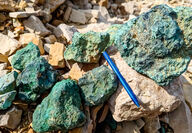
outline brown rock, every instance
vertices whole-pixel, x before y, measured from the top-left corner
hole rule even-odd
[[[104,121],[108,113],[109,109],[109,107],[107,103],[104,107],[103,111],[100,118],[99,117],[98,123],[100,123]]]
[[[14,0],[0,0],[0,11],[15,11],[16,3]]]
[[[108,8],[108,0],[101,0],[97,3],[101,6],[105,6],[104,7]]]
[[[9,17],[14,18],[26,18],[32,15],[37,16],[43,16],[43,12],[40,10],[36,10],[38,11],[31,11],[29,12],[25,11],[11,12],[9,13]]]
[[[65,67],[64,57],[65,45],[61,43],[56,42],[50,46],[49,57],[49,64],[53,65],[52,66],[61,68]]]
[[[51,13],[55,11],[59,6],[65,2],[65,0],[46,0],[46,2],[44,8],[50,10]]]
[[[68,21],[71,14],[72,8],[70,7],[68,7],[65,12],[64,15],[64,20],[67,22]]]
[[[46,37],[45,38],[46,43],[52,44],[56,42],[57,40],[55,36],[53,35],[48,35],[50,36]]]
[[[4,55],[0,54],[0,62],[2,62],[7,63],[8,61],[8,57]]]
[[[145,118],[145,122],[144,129],[145,133],[160,133],[158,131],[161,127],[158,115],[157,117],[153,118]]]

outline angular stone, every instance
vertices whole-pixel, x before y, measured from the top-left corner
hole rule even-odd
[[[33,120],[32,125],[33,129],[37,132],[42,132],[55,131],[59,130],[66,131],[73,128],[81,126],[85,123],[85,116],[81,110],[80,109],[81,104],[81,100],[79,92],[79,88],[76,82],[68,79],[69,80],[63,80],[57,83],[56,84],[52,89],[51,93],[43,100],[41,104],[37,106],[33,115]]]
[[[54,44],[50,45],[49,56],[49,64],[50,64],[54,67],[62,68],[65,67],[64,54],[65,49],[65,45],[61,43],[55,42]]]
[[[117,49],[114,47],[110,47],[107,51],[107,52],[118,68],[122,75],[125,79],[134,92],[138,99],[140,104],[140,108],[137,108],[137,107],[133,102],[123,87],[121,83],[119,83],[118,88],[116,92],[109,100],[110,109],[112,113],[113,117],[117,122],[135,120],[142,117],[154,116],[153,117],[157,116],[163,112],[170,112],[177,108],[181,102],[180,98],[181,94],[181,88],[182,90],[181,84],[179,79],[175,79],[170,85],[165,87],[161,87],[158,85],[152,80],[138,73],[130,67],[128,65],[121,56]]]
[[[57,38],[62,38],[66,40],[66,41],[71,43],[72,42],[72,38],[75,32],[79,32],[78,31],[74,26],[69,26],[65,24],[59,24],[61,25],[57,26],[57,28],[55,28],[53,33],[55,34]]]
[[[7,63],[8,61],[8,56],[2,55],[0,52],[0,62],[2,62]]]
[[[80,78],[78,83],[81,88],[82,92],[82,96],[85,101],[85,104],[89,106],[91,106],[98,105],[103,103],[116,91],[117,87],[117,78],[115,74],[107,67],[104,65],[89,71],[85,74],[84,74],[82,78]]]
[[[147,133],[160,133],[158,132],[161,127],[158,115],[157,117],[153,118],[145,118],[145,122],[144,131]]]
[[[26,18],[33,15],[36,16],[43,16],[43,12],[40,10],[36,10],[38,11],[31,11],[29,12],[25,11],[11,12],[9,13],[9,17],[14,18]]]
[[[15,89],[16,85],[16,79],[18,75],[18,73],[14,71],[1,77],[0,78],[0,102],[1,100],[0,105],[0,110],[4,110],[11,106],[12,102],[15,98],[16,94],[17,93]]]
[[[71,7],[67,7],[67,8],[64,14],[64,20],[67,21],[68,21],[71,14],[72,8]]]
[[[106,7],[101,6],[103,7],[99,6],[94,6],[93,10],[94,9],[95,9],[99,10],[100,14],[99,12],[99,20],[98,18],[99,22],[107,22],[108,20],[109,18],[110,20],[110,16],[108,10],[107,11]]]
[[[53,69],[43,57],[39,57],[26,66],[24,70],[20,73],[17,79],[17,88],[19,88],[19,90],[18,97],[22,100],[28,102],[33,102],[37,100],[43,92],[50,89],[54,84],[57,80],[57,72],[54,70]]]
[[[50,48],[52,44],[46,44],[48,43],[44,44],[44,49],[48,54],[50,50]]]
[[[11,60],[11,64],[13,67],[14,68],[21,71],[30,63],[39,57],[40,57],[40,52],[37,46],[32,43],[29,43],[26,47],[22,49],[17,51],[16,54],[14,54]]]
[[[86,24],[87,20],[84,13],[74,9],[72,9],[70,16],[69,21],[76,23],[82,24]]]
[[[21,120],[22,112],[23,111],[17,108],[15,107],[17,106],[14,106],[12,107],[7,111],[3,113],[0,113],[0,125],[1,127],[5,127],[13,130],[18,126]]]
[[[5,56],[10,56],[12,54],[21,46],[18,42],[17,40],[13,39],[8,36],[1,33],[0,34],[0,43],[1,45],[0,50],[0,54],[7,55]]]
[[[50,36],[44,38],[46,42],[47,43],[52,44],[56,42],[57,40],[55,36],[54,35],[50,35]]]
[[[66,50],[65,51],[64,56],[66,60],[73,60],[78,62],[87,63],[96,63],[98,62],[102,52],[104,51],[107,46],[108,42],[109,42],[109,38],[110,38],[108,33],[100,33],[92,32],[92,31],[84,34],[78,33],[77,32],[74,34],[72,44],[68,46]]]
[[[59,6],[65,2],[65,0],[46,0],[46,4],[45,2],[44,7],[45,9],[49,9],[51,13],[55,11]]]
[[[138,17],[129,21],[125,24],[121,28],[116,35],[115,44],[119,50],[122,56],[126,61],[128,65],[140,73],[146,75],[155,81],[160,85],[167,85],[175,78],[182,74],[187,68],[190,58],[186,52],[183,48],[185,45],[183,38],[183,35],[175,19],[178,15],[171,8],[166,5],[159,5],[152,8],[149,12],[142,14]]]
[[[39,18],[33,15],[31,16],[26,20],[23,22],[24,25],[26,29],[27,30],[31,32],[35,32],[35,33],[40,35],[41,36],[45,36],[51,33],[44,25]]]
[[[43,47],[43,43],[40,37],[40,36],[37,35],[33,33],[27,33],[20,35],[20,37],[19,42],[24,46],[25,46],[29,43],[31,42],[36,45],[37,45],[39,49],[41,54],[44,54],[45,52]]]

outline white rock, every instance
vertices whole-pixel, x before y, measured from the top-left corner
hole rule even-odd
[[[87,22],[87,21],[86,17],[84,13],[79,11],[79,10],[72,9],[72,10],[69,20],[72,22],[82,24],[86,24]]]
[[[130,86],[135,94],[138,98],[140,104],[140,108],[137,108],[137,107],[133,102],[123,87],[120,83],[116,93],[109,99],[110,109],[112,113],[114,119],[118,122],[129,120],[128,121],[139,119],[138,118],[152,116],[154,117],[159,115],[163,112],[170,112],[177,108],[181,102],[180,97],[182,94],[181,90],[182,88],[179,79],[175,79],[169,86],[165,87],[161,87],[158,85],[152,80],[138,73],[130,67],[127,64],[121,57],[119,52],[113,47],[108,50],[109,55],[112,59],[119,69],[119,70],[126,80],[127,82]]]
[[[0,70],[3,70],[7,67],[7,63],[0,63]]]
[[[0,70],[0,77],[4,76],[5,75],[10,71],[8,70]]]
[[[28,19],[23,22],[26,29],[31,32],[35,32],[35,33],[40,35],[41,36],[45,36],[51,33],[44,25],[38,17],[34,16],[30,16]]]
[[[8,110],[5,114],[1,113],[3,114],[0,114],[0,126],[6,127],[11,129],[15,129],[17,127],[21,120],[22,110],[17,109],[14,105],[13,107]]]
[[[0,45],[1,43],[0,49],[0,53],[4,55],[9,56],[12,54],[21,46],[17,40],[10,38],[10,37],[0,33]]]
[[[25,11],[11,12],[9,14],[10,17],[13,18],[26,18],[32,15],[37,16],[43,16],[43,12],[40,10],[36,10],[38,11],[33,11],[29,12]]]

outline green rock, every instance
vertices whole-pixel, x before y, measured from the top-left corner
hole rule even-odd
[[[174,9],[174,10],[177,14],[177,21],[179,26],[182,31],[184,36],[184,40],[186,44],[186,48],[185,48],[188,52],[191,57],[192,55],[192,8],[190,7],[177,7],[175,8]]]
[[[138,17],[129,21],[125,24],[122,27],[117,33],[115,41],[115,44],[120,52],[122,57],[127,63],[127,64],[138,72],[148,76],[155,81],[160,85],[167,85],[175,78],[181,75],[187,68],[190,58],[183,48],[185,47],[185,45],[182,32],[179,27],[176,21],[177,15],[175,11],[171,8],[166,5],[159,5],[154,7],[148,12],[142,14]]]
[[[19,88],[19,92],[18,97],[22,100],[26,101],[27,102],[33,102],[37,100],[37,98],[39,98],[41,94],[47,90],[49,90],[53,86],[57,79],[57,72],[54,70],[53,69],[43,57],[39,57],[39,58],[35,60],[26,66],[26,67],[18,77],[17,80],[17,87]]]
[[[103,103],[116,91],[117,87],[117,78],[116,76],[107,66],[103,65],[101,66],[96,68],[90,71],[83,75],[83,77],[79,79],[79,86],[81,87],[82,95],[83,99],[85,100],[85,104],[89,106],[91,106],[98,105]]]
[[[21,71],[30,63],[39,57],[40,57],[40,53],[39,49],[36,45],[31,42],[26,46],[26,47],[22,49],[17,51],[15,55],[13,57],[11,61],[11,63],[13,67],[14,68]]]
[[[5,75],[4,76],[0,78],[0,110],[4,110],[11,106],[12,102],[15,98],[17,92],[15,91],[16,83],[16,79],[18,75],[18,73],[14,71],[10,73]]]
[[[41,104],[37,106],[33,115],[32,128],[37,132],[47,132],[60,130],[65,131],[81,126],[85,123],[85,118],[86,120],[84,113],[80,110],[81,104],[81,100],[79,92],[79,88],[76,82],[68,79],[69,80],[63,80],[55,84],[55,85],[52,89],[51,93],[43,100]]]
[[[64,56],[66,60],[73,60],[78,62],[87,63],[94,63],[98,62],[102,52],[105,50],[109,41],[110,37],[108,33],[102,33],[92,32],[92,31],[84,34],[76,32],[73,37],[72,42],[72,44],[68,46],[66,50],[65,51]]]

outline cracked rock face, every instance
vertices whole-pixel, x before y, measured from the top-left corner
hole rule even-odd
[[[81,99],[79,93],[79,88],[76,82],[68,79],[69,80],[63,80],[57,83],[52,89],[51,93],[44,99],[40,105],[38,105],[33,115],[33,120],[32,125],[33,129],[37,132],[44,132],[61,130],[66,131],[73,128],[81,126],[85,123],[85,116],[81,110],[80,109],[81,103]]]
[[[187,68],[190,58],[186,52],[182,49],[185,45],[182,32],[178,25],[176,21],[177,14],[171,8],[166,5],[160,5],[152,8],[150,11],[140,15],[140,16],[129,21],[125,24],[121,28],[116,35],[115,44],[120,52],[123,58],[131,68],[135,69],[138,72],[148,76],[161,86],[167,85],[175,78],[182,74]]]

